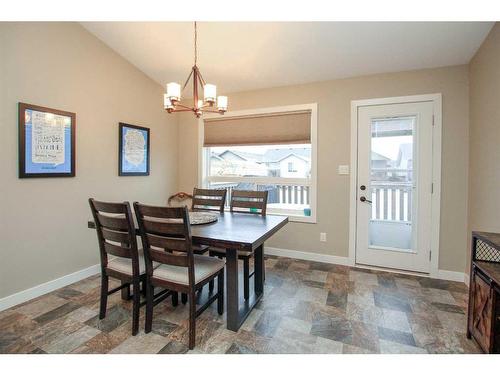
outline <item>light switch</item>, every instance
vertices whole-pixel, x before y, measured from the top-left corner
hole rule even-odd
[[[347,165],[339,165],[338,168],[338,174],[341,175],[348,175],[349,173],[349,166]]]

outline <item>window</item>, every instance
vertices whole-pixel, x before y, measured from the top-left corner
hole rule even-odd
[[[200,146],[202,151],[202,185],[209,188],[227,188],[229,198],[232,190],[268,190],[268,213],[288,215],[293,221],[315,222],[316,172],[315,142],[316,126],[316,105],[286,107],[287,111],[279,111],[279,108],[266,114],[266,110],[246,111],[244,116],[237,112],[230,113],[223,117],[200,120],[204,130],[203,141]]]

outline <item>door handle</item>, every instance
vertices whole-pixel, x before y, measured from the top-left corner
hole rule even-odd
[[[367,199],[366,197],[362,196],[360,198],[361,203],[362,202],[366,202],[370,204],[372,203],[372,201]]]

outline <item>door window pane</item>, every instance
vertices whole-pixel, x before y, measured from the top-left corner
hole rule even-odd
[[[414,166],[415,122],[417,118],[413,116],[378,119],[372,119],[371,126],[370,185],[369,198],[372,202],[371,211],[371,217],[369,225],[369,247],[408,251],[412,249],[413,228],[412,224],[413,212],[413,198],[415,193]]]

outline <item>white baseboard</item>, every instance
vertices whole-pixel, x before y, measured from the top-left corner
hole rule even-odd
[[[71,284],[73,283],[94,275],[100,273],[101,268],[100,264],[92,266],[61,277],[36,286],[19,292],[0,299],[0,311],[4,310],[19,304],[35,298]]]
[[[265,246],[264,249],[265,254],[287,257],[297,259],[313,261],[348,266],[355,266],[348,257],[337,256],[315,253],[308,252],[304,252],[293,250],[283,249]]]
[[[467,274],[459,272],[454,271],[442,270],[438,270],[437,278],[447,280],[461,282],[463,282],[468,285],[469,283],[469,278]]]
[[[326,263],[348,266],[367,269],[378,269],[374,267],[356,265],[350,258],[316,253],[296,251],[296,250],[283,249],[271,247],[264,247],[266,254],[304,260],[316,261]],[[467,285],[469,280],[466,274],[459,272],[444,270],[439,270],[436,276],[431,276],[440,279],[452,281],[463,282]],[[390,272],[408,274],[416,274],[409,272],[402,272],[395,270],[384,270]],[[427,277],[432,277],[424,274],[418,274],[418,276]]]

